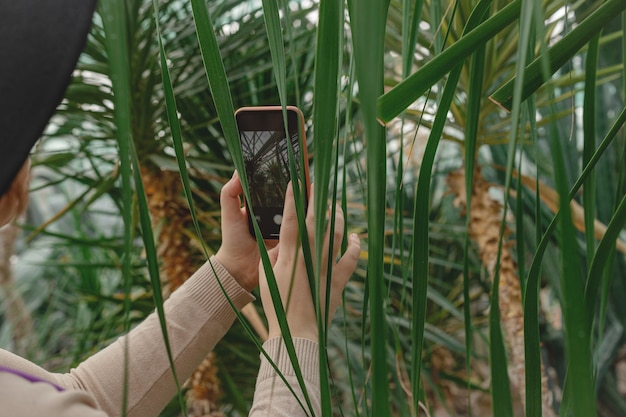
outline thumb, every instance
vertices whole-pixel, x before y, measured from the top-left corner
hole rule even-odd
[[[220,195],[220,204],[222,208],[222,213],[226,215],[233,213],[238,213],[241,206],[240,194],[243,194],[243,189],[237,171],[235,171],[232,177],[222,188]]]

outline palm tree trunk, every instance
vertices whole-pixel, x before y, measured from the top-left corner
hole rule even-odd
[[[178,172],[142,167],[142,174],[152,220],[158,239],[157,253],[161,261],[160,268],[160,274],[163,280],[163,287],[164,297],[167,297],[188,279],[197,269],[200,265],[195,263],[192,259],[201,259],[198,252],[191,244],[189,238],[185,233],[191,223],[191,218],[187,204],[182,195],[182,186]],[[210,352],[188,381],[190,388],[188,395],[190,417],[221,417],[218,404],[221,393],[214,353]]]
[[[524,403],[525,393],[524,330],[522,297],[517,265],[510,250],[515,242],[507,239],[513,232],[505,225],[504,236],[505,241],[501,249],[499,295],[499,306],[501,314],[503,334],[508,349],[509,363],[509,373],[513,389],[518,393],[520,401]],[[491,279],[493,279],[498,249],[502,212],[503,206],[489,194],[490,184],[484,180],[479,170],[475,171],[471,205],[469,212],[470,217],[468,234],[478,247],[479,256]],[[456,197],[455,204],[463,209],[467,207],[465,185],[465,177],[463,171],[454,171],[449,174],[447,179],[448,185]],[[556,416],[552,407],[553,399],[552,393],[548,389],[545,371],[542,364],[542,408],[543,416],[548,417]]]

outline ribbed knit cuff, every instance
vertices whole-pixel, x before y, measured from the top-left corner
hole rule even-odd
[[[253,295],[241,287],[225,268],[224,268],[213,255],[202,267],[198,269],[184,285],[184,290],[197,301],[200,307],[206,309],[207,313],[211,315],[218,320],[230,319],[234,317],[234,313],[231,307],[228,303],[222,302],[225,298],[224,291],[237,310],[241,310],[244,306],[255,299]],[[177,292],[172,295],[175,296]]]
[[[293,338],[294,345],[296,354],[303,378],[316,386],[319,386],[319,346],[317,342],[308,339],[300,338]],[[286,376],[296,376],[295,372],[290,360],[284,341],[281,337],[275,337],[266,341],[263,345],[263,349],[276,365],[281,373]],[[277,372],[264,355],[261,352],[261,363],[257,381],[260,382],[266,379],[277,375]]]

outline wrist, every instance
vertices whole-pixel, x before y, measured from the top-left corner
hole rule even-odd
[[[311,341],[318,342],[319,338],[317,328],[313,329],[307,329],[306,326],[299,326],[289,323],[289,327],[290,333],[292,338],[297,338],[306,339]],[[275,325],[270,325],[269,328],[268,339],[284,336],[283,335],[277,322]]]
[[[214,255],[216,259],[240,285],[243,288],[250,293],[258,284],[258,272],[256,267],[250,268],[249,263],[238,260],[224,254],[223,250],[221,249]]]

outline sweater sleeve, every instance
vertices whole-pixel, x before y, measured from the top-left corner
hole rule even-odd
[[[44,382],[32,382],[18,376],[4,372],[0,372],[0,416],[38,417],[42,416],[51,417],[107,417],[102,410],[98,408],[93,397],[84,391],[72,390],[59,392],[54,386]]]
[[[166,351],[158,316],[153,313],[126,336],[122,337],[108,347],[93,355],[66,374],[52,374],[15,355],[0,352],[0,359],[4,365],[35,375],[68,389],[79,389],[89,392],[95,399],[99,407],[112,417],[121,415],[124,392],[124,373],[127,359],[128,386],[127,417],[145,417],[158,415],[177,392]],[[240,309],[253,300],[253,296],[242,288],[218,261],[213,257],[166,301],[164,305],[168,336],[179,382],[183,383],[229,329],[236,316],[222,289],[227,293],[235,308]]]
[[[277,417],[317,416],[321,415],[321,404],[319,382],[319,350],[318,343],[307,339],[299,338],[293,339],[295,349],[307,393],[313,410],[312,414],[298,382],[296,375],[288,355],[283,339],[276,337],[266,341],[263,346],[264,350],[274,363],[287,382],[287,386],[277,371],[268,360],[265,355],[261,354],[261,363],[257,379],[252,409],[250,410],[249,417],[264,417],[268,416]]]

